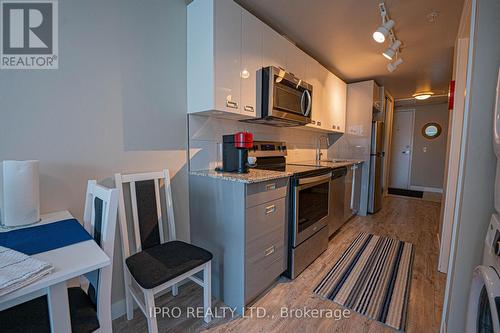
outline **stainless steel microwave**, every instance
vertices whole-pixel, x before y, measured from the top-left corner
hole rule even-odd
[[[283,127],[301,126],[311,122],[313,86],[297,77],[295,75],[277,67],[270,66],[262,68],[259,72],[261,81],[258,91],[258,98],[261,104],[257,114],[257,118],[245,121]]]

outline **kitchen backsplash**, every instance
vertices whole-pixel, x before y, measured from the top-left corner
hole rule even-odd
[[[234,133],[240,131],[248,131],[252,133],[255,141],[283,141],[287,143],[288,151],[287,162],[291,162],[315,159],[317,139],[321,136],[325,136],[327,134],[296,128],[284,128],[255,124],[246,123],[235,120],[203,116],[199,115],[189,115],[189,146],[190,170],[201,170],[212,169],[216,167],[218,158],[218,152],[222,139],[222,135]],[[327,155],[327,147],[322,139],[322,147],[325,158]],[[219,160],[223,157],[219,155]]]

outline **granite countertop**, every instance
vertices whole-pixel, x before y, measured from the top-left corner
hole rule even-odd
[[[231,181],[246,183],[256,183],[276,179],[284,178],[292,176],[292,173],[288,172],[254,169],[251,168],[248,173],[241,174],[237,173],[221,172],[213,170],[190,171],[189,175],[202,176]]]

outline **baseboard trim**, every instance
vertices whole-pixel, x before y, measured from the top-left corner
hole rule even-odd
[[[125,299],[122,299],[118,301],[111,304],[111,312],[112,320],[114,320],[119,318],[126,314],[126,303]]]

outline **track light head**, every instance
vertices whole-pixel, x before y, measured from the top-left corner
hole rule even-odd
[[[391,48],[387,48],[382,54],[383,56],[389,60],[392,60],[395,54],[395,51]]]
[[[393,62],[388,64],[387,67],[388,71],[392,73],[393,72],[396,70],[399,65],[403,63],[403,59],[402,58],[398,58],[397,60]]]
[[[399,49],[401,45],[401,43],[399,40],[395,40],[391,45],[389,48],[388,48],[382,53],[384,57],[385,57],[390,60],[392,60],[396,53]]]
[[[385,42],[385,38],[389,35],[391,29],[394,27],[395,23],[393,20],[390,20],[386,22],[381,26],[379,26],[375,32],[373,34],[373,38],[376,42],[381,43]]]

